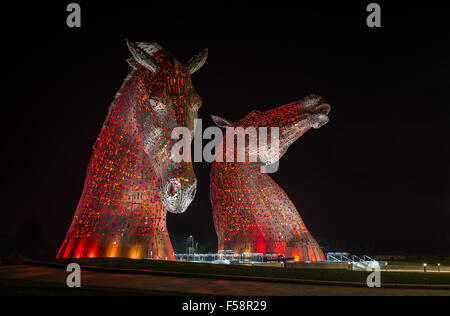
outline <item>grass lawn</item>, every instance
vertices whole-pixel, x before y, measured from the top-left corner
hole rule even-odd
[[[423,266],[424,263],[427,263],[428,266],[436,267],[439,262],[441,265],[442,266],[450,266],[450,261],[426,261],[426,260],[422,262],[416,261],[388,261],[389,265],[409,266]]]
[[[257,267],[234,265],[222,265],[202,263],[172,262],[167,261],[145,260],[137,260],[121,258],[98,258],[92,259],[84,258],[82,259],[58,259],[48,260],[48,262],[62,264],[66,265],[74,262],[78,263],[82,266],[91,266],[122,269],[137,269],[157,271],[166,271],[209,274],[214,274],[238,276],[248,276],[310,280],[330,281],[353,282],[365,283],[369,272],[338,270],[324,270],[302,269],[295,269],[271,267]],[[444,273],[440,274],[434,273],[387,272],[382,272],[382,283],[409,284],[417,284],[450,285],[450,273]]]

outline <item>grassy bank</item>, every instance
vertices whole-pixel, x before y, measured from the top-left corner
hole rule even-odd
[[[92,266],[117,269],[138,269],[154,271],[162,271],[225,275],[240,276],[267,277],[276,278],[327,281],[354,282],[365,283],[369,273],[356,271],[334,270],[291,269],[286,268],[266,267],[255,267],[235,265],[221,265],[201,263],[174,262],[150,260],[136,260],[120,258],[101,258],[89,259],[61,259],[47,260],[52,263],[66,264],[74,262],[78,263],[82,266]],[[407,284],[450,285],[450,274],[446,273],[439,274],[433,273],[388,272],[382,272],[382,283]]]
[[[442,266],[450,266],[450,261],[441,261],[443,262],[437,261],[430,261],[424,260],[423,262],[417,261],[388,261],[389,263],[389,265],[406,266],[423,266],[424,263],[427,263],[427,265],[432,267],[436,267],[439,262],[441,265]]]

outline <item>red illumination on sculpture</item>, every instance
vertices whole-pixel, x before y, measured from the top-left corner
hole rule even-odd
[[[183,65],[170,54],[157,44],[126,42],[133,57],[127,61],[132,69],[115,97],[96,143],[87,171],[84,187],[75,215],[64,242],[59,251],[57,257],[62,258],[97,257],[117,257],[138,258],[147,257],[166,260],[174,260],[173,252],[166,225],[166,212],[183,213],[194,198],[197,182],[190,162],[175,163],[171,158],[171,149],[176,140],[170,139],[173,128],[183,126],[193,131],[198,109],[201,105],[201,99],[194,89],[191,80],[191,75],[203,66],[207,57],[206,50]]]
[[[248,159],[244,162],[227,162],[227,154],[226,148],[227,138],[224,137],[222,147],[223,158],[213,163],[211,173],[211,184],[210,188],[215,226],[219,242],[218,246],[219,251],[232,250],[236,253],[258,253],[283,255],[287,258],[292,258],[296,261],[321,261],[325,260],[323,252],[304,224],[296,208],[283,190],[272,179],[269,175],[261,172],[262,161],[252,162]],[[213,117],[216,124],[222,127],[241,127],[245,129],[253,127],[258,130],[262,127],[276,127],[279,131],[279,145],[277,159],[283,156],[290,145],[311,128],[318,128],[327,123],[330,107],[321,97],[313,95],[305,99],[264,112],[254,111],[240,121],[233,123],[221,118]],[[262,156],[271,156],[258,150]],[[248,144],[244,152],[249,153]],[[269,159],[271,165],[277,161]],[[269,141],[267,148],[271,147]]]

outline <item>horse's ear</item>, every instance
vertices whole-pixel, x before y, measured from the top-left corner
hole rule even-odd
[[[225,128],[233,125],[233,123],[223,118],[213,115],[211,115],[211,117],[215,124],[220,127]]]
[[[127,58],[127,62],[129,65],[130,66],[134,69],[136,70],[138,69],[140,64],[133,58],[129,58],[128,60]]]
[[[146,50],[141,47],[144,43],[136,43],[126,40],[127,45],[132,55],[134,60],[141,65],[145,67],[154,73],[158,72],[159,67],[157,63],[150,54]]]
[[[203,52],[191,58],[185,66],[185,67],[190,74],[192,74],[199,70],[202,66],[203,67],[206,62],[208,55],[208,49],[205,49]]]

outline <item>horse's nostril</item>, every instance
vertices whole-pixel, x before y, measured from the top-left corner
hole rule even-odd
[[[166,193],[168,197],[172,197],[176,196],[180,189],[180,183],[175,179],[171,179],[173,180],[170,180],[166,187]]]

